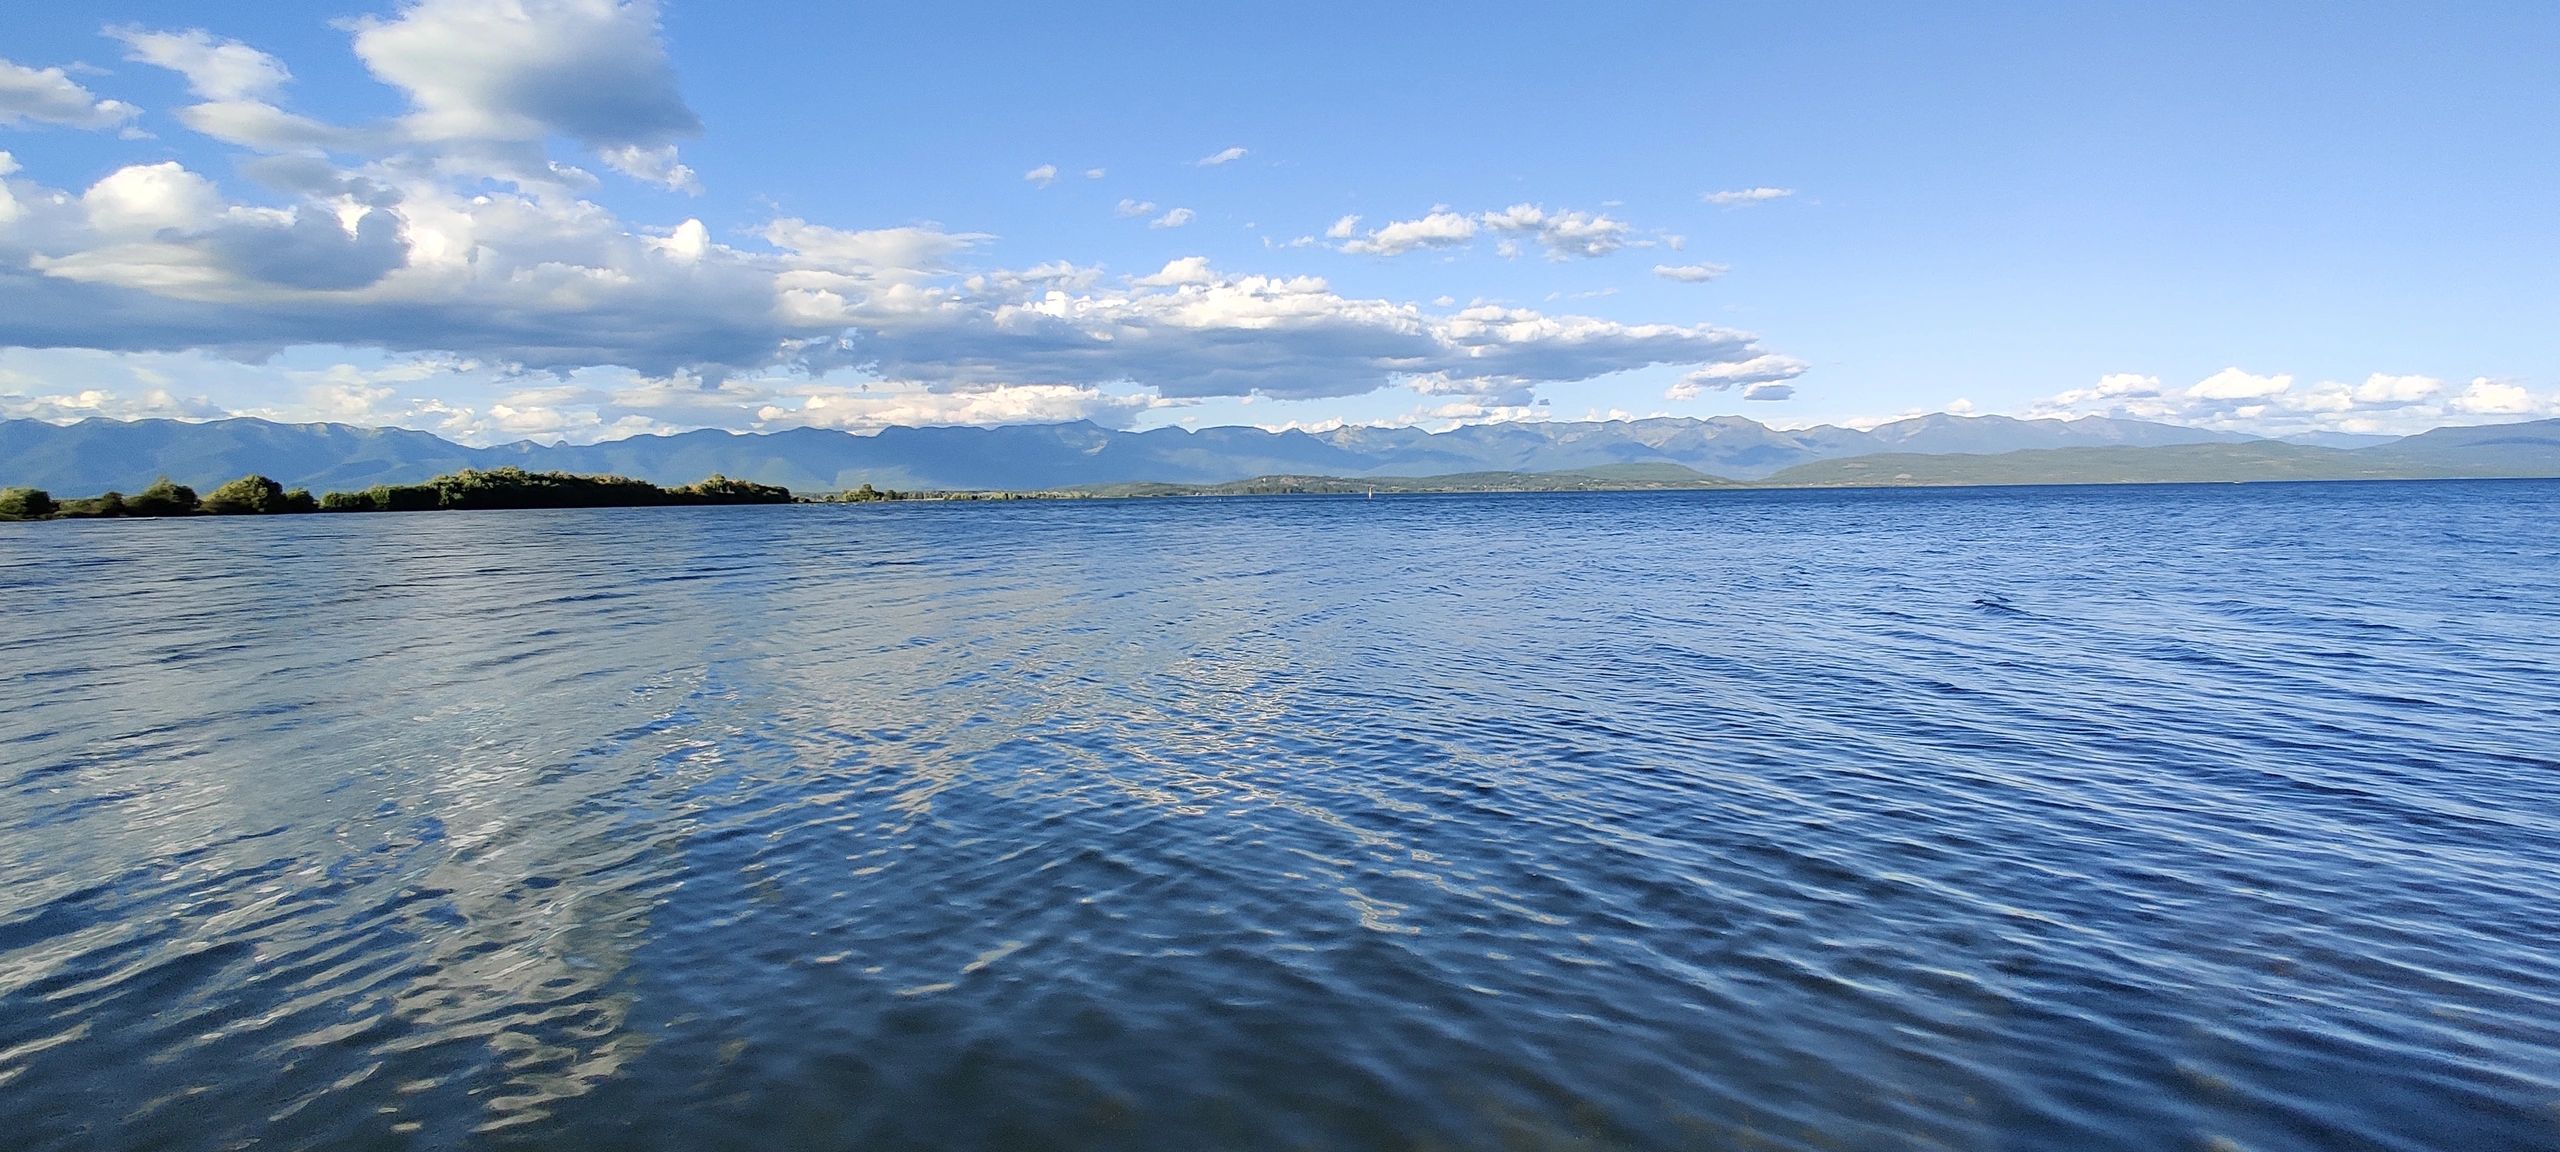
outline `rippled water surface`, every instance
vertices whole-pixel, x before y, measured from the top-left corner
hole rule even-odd
[[[2560,483],[1460,497],[429,514],[0,526],[0,1142],[14,1149],[421,1148],[2551,1149],[2560,1133]]]

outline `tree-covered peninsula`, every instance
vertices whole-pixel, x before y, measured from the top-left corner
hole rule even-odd
[[[244,476],[201,495],[164,477],[132,495],[112,491],[90,498],[57,500],[42,489],[0,488],[0,520],[408,511],[683,506],[792,503],[789,489],[716,475],[688,486],[666,487],[622,476],[592,476],[507,468],[467,469],[417,484],[376,486],[355,492],[331,492],[317,498],[304,489],[289,490],[263,475]]]

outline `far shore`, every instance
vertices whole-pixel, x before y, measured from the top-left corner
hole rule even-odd
[[[1043,490],[859,488],[812,494],[715,475],[690,485],[667,487],[626,477],[501,469],[463,471],[408,485],[385,485],[316,497],[259,475],[244,476],[202,494],[162,477],[129,496],[120,492],[58,501],[42,489],[0,488],[0,521],[496,510],[804,504],[957,503],[1301,496],[1365,498],[1420,495],[1707,491],[1769,491],[2341,483],[2377,481],[2552,478],[2528,475],[2458,475],[1949,479],[1854,474],[1815,481],[1735,481],[1665,464],[1547,473],[1467,473],[1430,477],[1269,476],[1217,484],[1129,483]]]

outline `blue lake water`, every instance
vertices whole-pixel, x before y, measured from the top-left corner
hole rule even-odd
[[[13,1149],[482,1148],[2548,1149],[2560,1146],[2560,483],[2523,482],[2084,489],[1271,499],[384,515],[0,526],[0,1140]]]

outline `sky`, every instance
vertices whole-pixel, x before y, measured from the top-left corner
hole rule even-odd
[[[265,0],[256,6],[107,0],[0,11],[0,417],[260,417],[415,427],[469,442],[592,440],[653,431],[1093,421],[1114,427],[1389,424],[1741,414],[1774,425],[1867,424],[1913,413],[2124,416],[2266,434],[2377,433],[2560,416],[2560,6],[2545,3],[1453,4],[782,5],[742,0]]]

